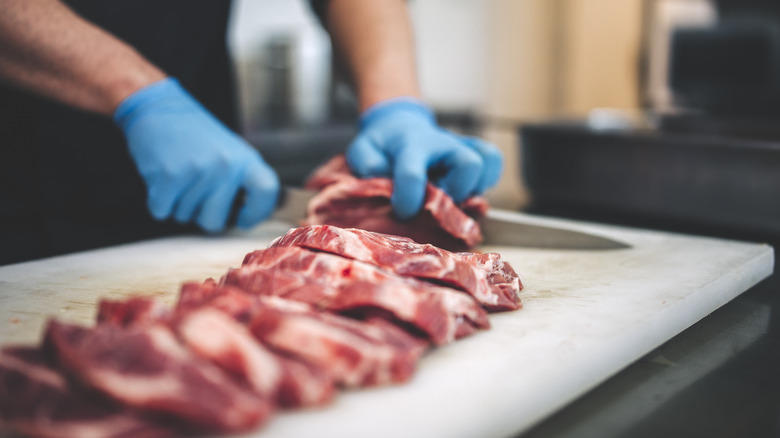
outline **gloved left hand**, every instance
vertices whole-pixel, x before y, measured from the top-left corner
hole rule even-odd
[[[269,216],[276,204],[279,188],[279,180],[272,168],[263,160],[260,153],[221,123],[186,91],[175,79],[167,78],[136,91],[124,100],[115,111],[114,119],[125,135],[129,151],[147,185],[149,210],[156,219],[161,220],[172,217],[180,223],[195,222],[206,231],[215,232],[224,229],[237,193],[243,188],[246,194],[244,205],[238,213],[237,226],[249,228]]]
[[[395,213],[402,219],[407,219],[417,214],[423,204],[429,173],[443,175],[434,182],[453,198],[454,202],[460,202],[471,196],[480,194],[497,183],[501,174],[503,163],[502,154],[495,146],[477,138],[461,136],[443,129],[437,125],[433,112],[419,100],[401,97],[378,103],[364,112],[360,120],[360,132],[347,149],[346,158],[352,172],[361,177],[383,176],[393,178],[393,192],[391,200]]]

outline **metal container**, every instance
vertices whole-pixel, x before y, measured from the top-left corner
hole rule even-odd
[[[780,237],[780,141],[739,138],[729,136],[633,129],[595,130],[584,124],[549,124],[525,125],[521,130],[523,174],[532,198],[531,210],[599,219],[623,219],[645,226],[679,224],[687,231],[720,231],[763,240]]]

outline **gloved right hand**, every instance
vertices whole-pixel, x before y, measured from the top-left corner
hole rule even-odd
[[[115,110],[114,120],[124,133],[129,151],[148,189],[148,207],[154,218],[162,220],[172,217],[180,223],[194,222],[208,232],[217,232],[224,229],[237,193],[243,188],[246,194],[245,202],[238,215],[237,225],[243,228],[250,228],[269,216],[275,207],[279,189],[279,180],[272,168],[262,159],[260,153],[219,121],[184,89],[175,78],[167,78],[140,89],[126,98]]]
[[[393,181],[392,206],[397,216],[402,219],[409,219],[418,213],[424,204],[429,172],[434,171],[443,175],[433,182],[459,203],[472,196],[481,194],[498,182],[503,168],[503,156],[496,146],[477,138],[460,136],[438,126],[433,111],[419,99],[407,97],[397,97],[377,103],[362,113],[360,120],[360,131],[346,151],[346,158],[352,172],[361,177],[391,177]]]

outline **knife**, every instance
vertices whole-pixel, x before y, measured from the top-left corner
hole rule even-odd
[[[271,214],[270,219],[298,224],[307,214],[307,208],[309,201],[317,192],[313,190],[289,186],[282,186],[279,192],[275,210]],[[235,196],[227,221],[228,228],[236,227],[239,212],[247,200],[247,194],[242,187]]]
[[[531,248],[577,250],[605,250],[630,248],[630,245],[606,237],[568,229],[530,223],[513,212],[492,209],[487,212],[486,216],[478,220],[484,238],[482,245],[510,246]]]
[[[562,228],[532,224],[512,212],[492,209],[479,221],[484,238],[483,245],[493,245],[527,247],[553,249],[597,250],[630,248],[630,245],[605,237]],[[281,191],[277,209],[272,215],[272,219],[289,222],[297,223],[306,216],[308,202],[318,192],[311,190],[288,186],[284,186]]]

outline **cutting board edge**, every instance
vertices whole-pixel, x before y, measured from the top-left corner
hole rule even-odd
[[[774,274],[774,250],[772,246],[767,244],[761,244],[767,249],[742,265],[743,270],[749,271],[750,265],[757,265],[758,270],[755,275],[744,279],[733,294],[724,294],[721,300],[715,302],[705,308],[697,309],[696,302],[689,299],[681,301],[673,311],[681,314],[690,309],[698,311],[694,321],[686,322],[688,319],[682,316],[677,316],[680,322],[677,327],[671,330],[665,330],[663,334],[657,336],[650,342],[651,348],[639,348],[635,351],[627,354],[620,360],[611,362],[624,364],[601,373],[601,378],[595,380],[583,379],[586,383],[582,385],[572,394],[563,398],[558,398],[558,403],[552,403],[543,409],[538,409],[538,413],[529,415],[527,421],[512,427],[504,427],[502,432],[493,436],[497,438],[509,437],[526,432],[543,421],[627,368],[631,365],[649,354],[670,340],[762,281]],[[656,316],[656,326],[662,326],[660,319],[667,320],[670,314],[666,313],[662,316]],[[700,290],[697,295],[705,295],[709,289],[715,287],[715,282]],[[730,275],[723,277],[718,281],[727,281],[729,277],[734,278],[739,274],[734,270]],[[626,338],[636,339],[630,335],[625,335]],[[653,331],[647,330],[648,334]]]

